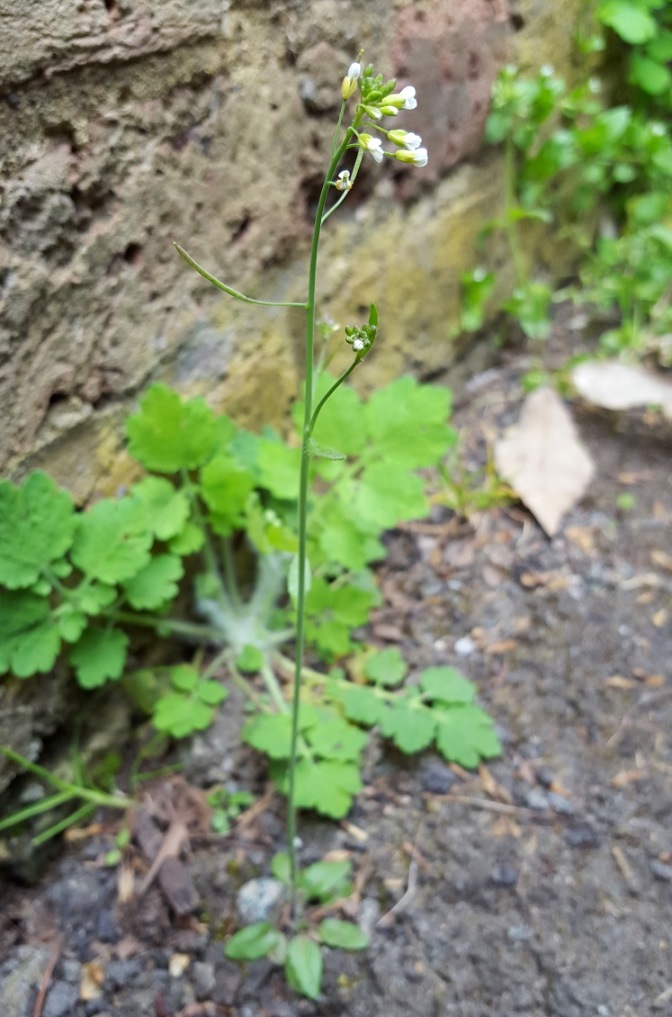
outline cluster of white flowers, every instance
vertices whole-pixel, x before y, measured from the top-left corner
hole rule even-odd
[[[393,91],[395,85],[394,81],[383,84],[381,76],[373,80],[371,67],[367,69],[362,80],[362,64],[355,62],[350,65],[342,84],[341,93],[344,102],[351,98],[359,86],[362,98],[357,108],[358,115],[368,117],[371,123],[367,125],[386,137],[395,147],[394,151],[384,150],[381,138],[357,130],[357,140],[359,148],[369,153],[378,164],[387,156],[407,164],[422,167],[427,165],[428,159],[427,149],[422,146],[422,140],[419,135],[401,129],[387,130],[377,124],[383,117],[396,116],[402,110],[412,110],[417,108],[416,89],[412,86],[406,86],[397,93]],[[335,185],[340,190],[350,189],[348,185],[342,182],[343,174],[339,174],[339,180]]]

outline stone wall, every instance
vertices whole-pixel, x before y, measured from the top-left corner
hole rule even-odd
[[[209,393],[214,402],[244,421],[282,421],[297,384],[302,321],[292,311],[245,307],[217,292],[180,262],[170,243],[176,239],[229,285],[268,299],[300,299],[314,205],[338,107],[340,79],[360,47],[382,72],[417,87],[419,106],[404,125],[421,134],[431,154],[428,168],[413,171],[396,164],[364,165],[359,187],[328,225],[321,260],[322,311],[340,322],[357,322],[370,299],[379,303],[384,340],[359,378],[366,385],[409,369],[424,374],[448,367],[460,272],[473,263],[477,231],[500,200],[501,177],[497,154],[483,151],[481,137],[492,80],[504,60],[567,66],[581,0],[366,0],[23,0],[0,5],[0,176],[2,189],[0,208],[0,468],[14,472],[41,464],[84,500],[105,475],[115,484],[121,417],[137,391],[153,377]]]

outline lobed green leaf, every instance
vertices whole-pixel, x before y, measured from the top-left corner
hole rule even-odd
[[[108,584],[113,584],[129,580],[149,564],[153,535],[148,527],[145,512],[138,501],[128,498],[119,501],[103,500],[78,517],[78,525],[71,553],[72,561],[88,576]]]
[[[0,481],[0,583],[10,589],[26,588],[37,582],[43,571],[63,557],[71,546],[75,529],[74,505],[70,496],[62,490],[44,473],[36,472],[30,475],[20,488],[6,480]]]
[[[123,672],[129,639],[125,633],[116,629],[98,629],[90,628],[84,633],[79,641],[70,650],[69,659],[75,671],[79,684],[86,689],[96,688],[104,684],[107,680],[120,678]]]
[[[49,671],[53,666],[60,650],[61,638],[58,624],[52,617],[49,601],[27,591],[16,591],[10,592],[0,589],[0,673],[12,672],[16,677],[22,678]]]
[[[156,610],[175,598],[179,590],[178,582],[185,572],[180,558],[169,554],[163,554],[152,558],[142,570],[124,583],[125,594],[130,604],[137,610]]]
[[[210,409],[202,398],[183,401],[177,393],[163,384],[155,384],[147,391],[140,403],[140,412],[127,418],[126,427],[130,454],[148,469],[161,473],[174,473],[183,470],[191,470],[204,465],[211,457],[222,438],[221,426]]]
[[[475,768],[482,758],[490,758],[501,754],[501,745],[494,730],[492,718],[478,707],[464,705],[452,707],[446,710],[435,710],[436,722],[436,744],[445,759],[468,768]]]

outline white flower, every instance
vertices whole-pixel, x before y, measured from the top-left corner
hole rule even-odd
[[[397,115],[395,114],[387,113],[386,110],[393,109],[397,111],[401,109],[411,110],[417,108],[417,101],[415,97],[416,89],[412,86],[407,86],[402,89],[400,93],[388,95],[384,100],[384,105],[380,105],[382,110],[387,115]]]
[[[362,339],[359,338],[352,341],[352,347],[353,351],[357,352],[361,352],[364,348],[364,343]]]
[[[404,104],[402,108],[410,110],[417,108],[417,101],[415,97],[416,91],[413,86],[405,86],[399,94],[404,100]]]
[[[371,154],[376,162],[381,163],[383,160],[384,153],[382,149],[382,143],[379,138],[375,138],[368,134],[364,133],[359,135],[359,146]]]
[[[418,148],[414,151],[400,150],[394,153],[394,158],[405,163],[411,164],[415,166],[422,167],[426,166],[428,162],[428,154],[426,148]]]
[[[335,183],[336,188],[340,191],[349,191],[352,187],[352,182],[349,170],[346,169],[341,171],[338,175],[337,181]]]
[[[420,147],[422,140],[420,136],[414,133],[399,129],[388,131],[387,138],[399,147],[403,147],[409,150],[414,150]]]
[[[353,95],[357,88],[357,83],[361,73],[361,65],[357,62],[353,62],[349,68],[347,74],[343,80],[341,92],[343,101],[347,101]]]

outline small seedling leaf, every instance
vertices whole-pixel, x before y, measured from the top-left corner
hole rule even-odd
[[[354,923],[332,918],[326,918],[321,923],[318,929],[319,938],[325,945],[335,948],[351,951],[365,949],[370,943],[369,937]]]
[[[224,950],[226,957],[233,960],[255,960],[265,956],[276,949],[283,938],[281,932],[266,922],[258,922],[241,929],[232,936],[227,943]]]
[[[289,985],[296,991],[310,999],[317,999],[320,995],[322,976],[322,958],[319,946],[307,936],[299,935],[292,938],[289,943],[285,965],[285,972]]]

